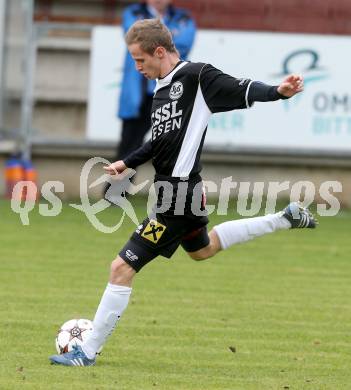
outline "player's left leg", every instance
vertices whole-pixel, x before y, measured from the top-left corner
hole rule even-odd
[[[249,218],[224,222],[214,227],[208,234],[209,239],[209,243],[205,246],[195,251],[187,251],[190,257],[196,260],[204,260],[213,256],[219,251],[226,249],[233,245],[245,242],[258,237],[280,230],[294,228],[316,228],[316,221],[308,209],[303,207],[298,202],[293,202],[286,207],[282,212],[266,215],[261,217]]]

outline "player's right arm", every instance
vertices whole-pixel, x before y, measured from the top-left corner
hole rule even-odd
[[[151,140],[149,140],[139,148],[133,152],[123,160],[116,161],[108,166],[104,167],[107,174],[113,175],[118,174],[124,171],[125,169],[130,168],[134,169],[140,165],[141,165],[148,161],[152,158],[152,149]]]
[[[103,168],[107,174],[113,175],[117,175],[123,172],[127,167],[122,159],[117,161],[107,166],[104,166]]]

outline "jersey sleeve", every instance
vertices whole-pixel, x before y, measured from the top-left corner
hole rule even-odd
[[[249,108],[253,103],[249,101],[248,96],[249,88],[251,81],[250,79],[239,79],[226,74],[209,64],[205,64],[201,70],[199,77],[200,86],[205,102],[212,113],[222,112],[237,109]]]
[[[265,102],[274,101],[282,99],[283,100],[288,99],[288,97],[281,95],[278,91],[278,86],[271,86],[259,81],[254,81],[250,83],[248,94],[248,98],[249,104],[254,104],[252,103],[256,101],[261,102]]]
[[[152,158],[152,147],[151,140],[150,140],[146,142],[146,143],[136,150],[129,155],[123,160],[125,164],[128,168],[133,168],[133,169],[143,164]]]

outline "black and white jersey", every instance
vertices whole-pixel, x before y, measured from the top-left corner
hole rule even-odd
[[[157,80],[153,101],[151,117],[152,125],[151,129],[152,133],[151,140],[123,161],[132,169],[151,158],[157,175],[172,178],[190,178],[200,173],[201,167],[199,162],[209,120],[212,113],[249,108],[255,100],[267,101],[276,100],[283,97],[277,93],[276,88],[258,82],[254,82],[248,79],[238,79],[226,74],[209,64],[201,63],[179,62],[175,68],[164,78]],[[263,88],[264,95],[262,99],[262,94],[254,95]]]

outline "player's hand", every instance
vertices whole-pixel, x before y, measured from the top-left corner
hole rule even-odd
[[[303,77],[300,75],[292,74],[285,78],[278,87],[277,90],[280,94],[286,97],[291,97],[300,92],[303,91],[304,86],[303,83]]]
[[[102,168],[106,171],[105,172],[111,175],[117,175],[123,172],[127,167],[123,161],[124,160],[119,160],[107,166],[105,166]]]

